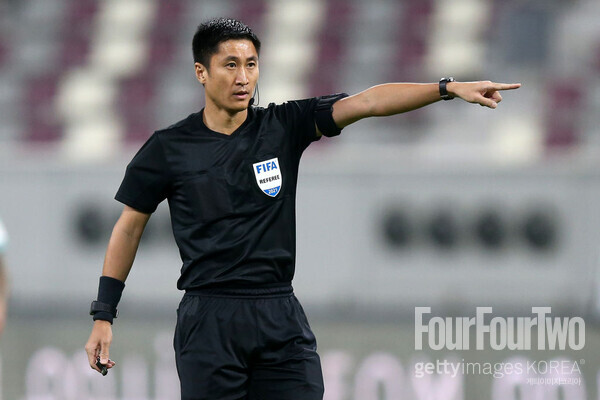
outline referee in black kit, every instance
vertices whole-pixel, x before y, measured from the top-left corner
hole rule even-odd
[[[303,151],[322,136],[337,136],[345,126],[366,117],[392,115],[416,109],[443,99],[458,98],[495,109],[501,98],[499,91],[518,88],[521,84],[503,84],[488,82],[456,82],[451,77],[432,84],[395,83],[379,85],[352,96],[337,94],[260,107],[253,106],[253,96],[259,76],[260,40],[245,24],[231,19],[214,19],[200,25],[193,39],[193,52],[196,77],[205,89],[206,104],[204,109],[165,129],[156,131],[142,147],[128,166],[116,199],[126,205],[111,234],[100,280],[97,300],[92,303],[93,329],[85,347],[91,367],[99,371],[116,366],[109,356],[112,333],[111,325],[145,225],[160,202],[168,199],[173,232],[183,263],[177,288],[186,291],[179,306],[174,342],[182,399],[230,399],[303,400],[322,399],[324,388],[316,341],[302,308],[293,293],[291,284],[295,266],[295,201],[299,162]]]

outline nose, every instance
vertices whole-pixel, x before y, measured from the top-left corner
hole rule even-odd
[[[236,78],[236,83],[242,86],[244,86],[248,84],[249,82],[248,78],[247,73],[245,70],[245,68],[239,68],[238,71]]]

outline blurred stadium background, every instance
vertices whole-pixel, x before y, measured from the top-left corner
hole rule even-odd
[[[202,89],[194,80],[190,40],[198,23],[213,16],[231,16],[247,22],[263,39],[259,105],[342,91],[353,93],[384,81],[435,81],[441,77],[523,83],[519,91],[506,93],[504,102],[495,112],[458,101],[440,103],[406,115],[362,121],[346,129],[341,137],[313,144],[303,158],[298,198],[298,255],[295,287],[319,340],[326,383],[326,400],[600,399],[600,298],[600,129],[600,3],[595,0],[370,0],[0,0],[0,216],[11,235],[7,258],[11,280],[11,299],[7,328],[0,342],[0,398],[10,400],[179,399],[171,342],[179,296],[175,284],[180,264],[163,205],[150,222],[122,300],[111,355],[119,364],[105,379],[88,368],[83,348],[91,327],[87,306],[95,295],[107,239],[121,207],[112,199],[128,161],[150,133],[202,108]],[[551,306],[555,317],[582,316],[586,322],[586,347],[581,351],[414,351],[414,310],[414,306],[430,306],[436,315],[474,316],[476,306],[493,306],[496,315],[530,316],[532,306]],[[496,362],[513,359],[540,360],[567,359],[581,363],[582,385],[528,385],[524,376],[496,379],[489,376],[437,376],[415,379],[414,362],[420,358]]]

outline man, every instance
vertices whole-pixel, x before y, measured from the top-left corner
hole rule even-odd
[[[289,102],[264,108],[252,106],[252,98],[259,76],[260,41],[246,25],[232,19],[216,19],[200,25],[193,39],[196,78],[205,88],[206,108],[168,128],[154,133],[130,163],[115,199],[126,204],[109,240],[97,301],[92,303],[94,326],[86,347],[90,366],[99,371],[116,365],[109,358],[109,348],[112,338],[111,324],[146,223],[160,202],[168,199],[174,235],[183,263],[177,288],[186,291],[179,308],[174,342],[182,399],[322,399],[323,381],[315,340],[301,307],[292,292],[295,255],[295,195],[300,156],[309,144],[323,136],[335,136],[346,126],[365,117],[390,115],[412,110],[446,98],[456,97],[494,109],[501,100],[499,90],[514,89],[521,85],[486,82],[459,83],[447,78],[439,84],[387,84],[373,87],[353,96],[342,94]]]

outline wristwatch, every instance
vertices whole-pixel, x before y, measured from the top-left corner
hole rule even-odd
[[[454,97],[448,94],[447,89],[446,87],[448,82],[453,82],[456,80],[452,77],[446,77],[439,80],[439,91],[441,99],[446,100],[450,100],[454,98]]]
[[[97,301],[92,301],[90,309],[90,315],[94,315],[97,313],[102,312],[106,312],[110,313],[113,317],[113,318],[117,318],[118,316],[118,312],[117,308],[107,303],[105,303]]]

